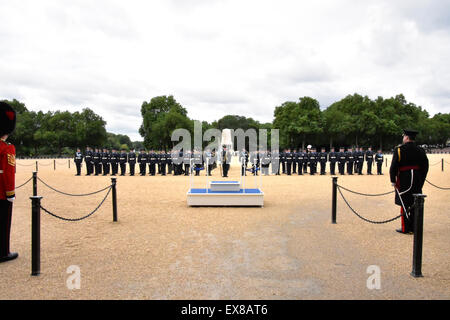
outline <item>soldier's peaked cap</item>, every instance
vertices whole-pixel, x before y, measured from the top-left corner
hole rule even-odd
[[[0,101],[0,135],[10,134],[14,131],[16,124],[16,113],[15,111],[8,103]]]
[[[409,139],[415,139],[415,138],[418,133],[418,131],[411,129],[404,129],[403,131],[404,135],[408,136],[409,137],[411,138]]]

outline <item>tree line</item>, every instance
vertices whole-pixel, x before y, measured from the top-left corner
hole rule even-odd
[[[402,129],[409,128],[418,130],[417,143],[422,144],[444,146],[450,137],[450,113],[437,113],[432,118],[424,108],[407,101],[402,94],[389,98],[378,97],[374,100],[356,93],[346,96],[323,110],[316,99],[309,97],[302,97],[295,101],[287,101],[274,108],[274,117],[272,122],[262,123],[250,117],[235,115],[228,115],[210,123],[206,121],[200,122],[203,132],[211,128],[222,130],[226,128],[233,129],[256,129],[268,129],[268,141],[270,144],[270,129],[279,129],[280,148],[299,149],[311,144],[317,147],[368,146],[389,150],[401,142]],[[110,133],[105,130],[106,121],[92,110],[85,107],[81,112],[57,111],[41,112],[29,111],[24,104],[16,100],[7,101],[18,113],[16,129],[8,140],[16,146],[17,156],[27,156],[50,155],[55,156],[72,155],[77,148],[83,149],[87,146],[121,150],[141,149],[170,150],[177,142],[171,141],[171,133],[176,129],[183,128],[189,130],[193,140],[194,120],[188,117],[187,109],[171,95],[154,97],[141,105],[142,123],[138,130],[144,141],[131,141],[127,135]],[[205,146],[211,142],[203,142]]]
[[[270,129],[274,128],[279,129],[280,148],[303,149],[307,143],[317,147],[362,146],[368,146],[389,150],[400,143],[402,130],[408,128],[418,130],[417,142],[421,144],[445,146],[450,136],[450,113],[439,113],[431,117],[427,111],[421,107],[407,101],[402,94],[386,99],[382,97],[372,100],[356,93],[347,96],[322,110],[317,100],[310,97],[302,97],[297,101],[287,101],[274,108],[274,118],[272,123],[261,123],[251,118],[235,115],[228,115],[212,123],[202,122],[202,132],[210,128],[225,129],[268,129],[268,142],[270,142]],[[188,117],[186,109],[175,100],[173,96],[159,96],[153,98],[148,102],[143,102],[141,109],[143,121],[139,131],[144,138],[144,144],[147,149],[169,149],[175,144],[171,140],[171,131],[183,127],[193,133],[194,121]]]

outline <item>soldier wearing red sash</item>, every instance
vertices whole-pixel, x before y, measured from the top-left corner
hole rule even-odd
[[[6,102],[0,102],[0,186],[0,263],[18,258],[18,253],[10,253],[10,234],[13,204],[15,198],[15,147],[5,141],[15,128],[16,120],[16,113]]]
[[[403,144],[394,149],[393,157],[390,169],[390,176],[391,182],[396,190],[395,203],[401,207],[401,228],[395,231],[405,234],[413,234],[414,212],[412,206],[414,202],[413,194],[420,194],[428,172],[429,166],[429,162],[424,150],[415,144],[415,138],[418,132],[413,130],[404,130],[403,137]]]

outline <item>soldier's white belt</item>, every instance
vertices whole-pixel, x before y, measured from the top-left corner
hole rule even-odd
[[[5,172],[2,170],[0,170],[0,174],[3,173]]]

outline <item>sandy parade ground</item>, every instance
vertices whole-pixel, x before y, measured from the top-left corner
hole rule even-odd
[[[18,189],[14,206],[11,239],[11,250],[19,253],[19,259],[0,264],[0,299],[450,299],[450,191],[437,189],[426,182],[423,191],[425,195],[422,279],[411,277],[413,236],[396,233],[400,220],[384,224],[370,224],[353,215],[338,194],[337,224],[331,224],[331,205],[332,181],[327,165],[327,175],[261,176],[261,188],[265,195],[263,208],[188,207],[186,197],[190,178],[183,176],[148,176],[128,176],[117,176],[118,222],[113,222],[111,194],[97,212],[85,220],[74,222],[63,221],[41,212],[41,276],[31,276],[31,182]],[[85,176],[85,166],[82,176],[76,176],[74,163],[68,169],[68,160],[57,159],[56,171],[52,159],[40,159],[38,177],[49,185],[64,192],[78,194],[99,190],[111,184],[111,176]],[[38,195],[42,196],[42,206],[55,214],[69,218],[81,217],[92,211],[104,197],[106,192],[84,197],[72,197],[56,193],[38,181]],[[399,215],[399,207],[394,204],[394,194],[374,198],[343,192],[353,208],[364,217],[374,220],[386,220]],[[338,183],[349,189],[365,193],[380,193],[392,190],[387,167],[383,164],[383,175],[368,175],[338,176]],[[429,181],[438,186],[450,188],[450,154],[430,154]],[[17,160],[16,186],[31,178],[35,160]],[[69,290],[66,281],[72,275],[66,272],[70,266],[78,266],[81,276],[80,289]],[[381,289],[368,289],[368,266],[379,266]],[[194,179],[195,187],[206,187],[207,178],[202,170],[202,176]],[[228,179],[239,180],[239,168],[233,165]],[[246,188],[256,187],[257,179],[247,175]],[[213,179],[222,180],[218,168],[213,171]],[[441,171],[441,158],[445,160],[445,171]]]

